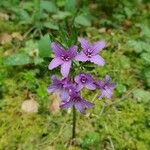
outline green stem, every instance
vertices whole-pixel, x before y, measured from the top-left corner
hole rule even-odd
[[[74,106],[73,107],[73,120],[72,125],[73,123],[72,132],[72,139],[75,139],[76,137],[76,110]]]

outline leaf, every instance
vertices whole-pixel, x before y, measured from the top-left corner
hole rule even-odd
[[[149,92],[142,89],[136,89],[136,91],[135,89],[133,93],[135,100],[136,98],[138,102],[148,102],[150,99],[150,93]]]
[[[50,1],[48,1],[42,0],[41,3],[41,8],[47,11],[48,12],[53,12],[53,13],[57,12],[57,8],[54,2]]]
[[[65,0],[65,10],[68,11],[75,13],[74,12],[76,11],[77,7],[76,5],[77,1],[75,0]]]
[[[46,22],[42,24],[44,25],[42,26],[45,26],[47,28],[57,30],[59,29],[58,26],[50,22]]]
[[[80,25],[87,26],[91,26],[91,22],[89,18],[87,17],[89,16],[84,15],[80,15],[75,18],[75,22]]]
[[[41,64],[44,60],[42,58],[36,57],[34,59],[34,64],[36,65]]]
[[[148,87],[150,87],[150,66],[148,69],[147,67],[144,71],[144,78]]]
[[[54,19],[62,20],[72,15],[70,14],[72,13],[65,11],[67,12],[63,11],[59,11],[58,13],[52,16]]]
[[[13,66],[17,65],[21,65],[30,64],[31,62],[29,55],[26,55],[28,54],[21,52],[23,53],[14,54],[5,58],[4,63],[6,65]]]
[[[38,45],[39,49],[39,56],[44,57],[49,57],[51,55],[50,46],[50,39],[48,34],[47,34],[42,37],[41,38],[39,42],[39,47]]]

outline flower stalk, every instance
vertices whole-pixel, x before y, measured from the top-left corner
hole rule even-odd
[[[74,106],[72,107],[73,111],[73,116],[72,120],[73,118],[72,123],[72,139],[73,141],[76,137],[76,110]]]

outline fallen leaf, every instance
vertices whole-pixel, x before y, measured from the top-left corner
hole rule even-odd
[[[24,112],[31,113],[37,113],[38,111],[39,104],[34,100],[32,99],[28,99],[30,100],[26,100],[22,103],[21,110],[23,110]]]
[[[52,101],[51,106],[50,104],[49,111],[53,114],[55,114],[59,112],[60,108],[59,105],[60,105],[59,101],[60,103],[60,98],[58,93],[54,93],[50,98]]]

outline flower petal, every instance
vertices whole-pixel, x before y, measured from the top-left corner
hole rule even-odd
[[[71,101],[69,101],[65,103],[61,105],[60,104],[60,108],[65,109],[67,109],[73,106],[73,102]]]
[[[50,85],[47,90],[49,92],[47,93],[51,93],[54,92],[58,90],[57,86],[53,85]]]
[[[84,85],[80,83],[77,85],[77,91],[80,91],[83,87],[84,89]]]
[[[58,43],[52,42],[51,46],[52,50],[56,56],[59,56],[57,57],[61,56],[64,51],[65,51],[64,48],[61,47]]]
[[[68,51],[69,56],[72,58],[74,58],[77,54],[77,48],[79,47],[75,46],[71,46]]]
[[[101,80],[96,81],[95,83],[99,88],[103,88],[105,86],[105,82]]]
[[[90,46],[90,44],[86,39],[82,38],[78,38],[78,40],[80,43],[82,48],[84,49],[88,49]]]
[[[64,62],[58,57],[54,58],[50,63],[48,67],[50,71],[51,70],[52,70],[62,64]]]
[[[88,61],[89,58],[87,57],[83,51],[81,51],[75,58],[75,60],[84,62]]]
[[[69,73],[71,66],[71,61],[66,61],[68,62],[64,62],[61,66],[61,74],[64,76],[62,77],[67,77]]]
[[[106,47],[106,45],[105,41],[99,41],[94,43],[92,48],[93,50],[93,54],[97,54],[98,53],[105,47]]]
[[[65,102],[69,99],[70,95],[69,97],[69,91],[67,90],[62,90],[60,93],[61,100],[64,102]]]
[[[95,90],[96,89],[96,85],[93,83],[88,83],[87,85],[86,83],[86,88],[90,89],[91,90]]]
[[[93,56],[90,58],[90,61],[100,66],[104,66],[105,62],[103,58],[101,56],[97,55]]]
[[[91,108],[94,107],[94,104],[86,100],[82,99],[82,104],[84,104],[87,108]]]
[[[112,89],[106,89],[101,91],[101,96],[100,94],[99,99],[103,98],[104,97],[109,98],[107,99],[111,99],[111,98],[113,94],[113,93]]]
[[[110,82],[111,79],[109,75],[106,75],[105,78],[105,82]]]
[[[83,114],[85,114],[85,109],[81,102],[77,102],[79,103],[75,103],[75,107],[77,110],[79,112]]]

